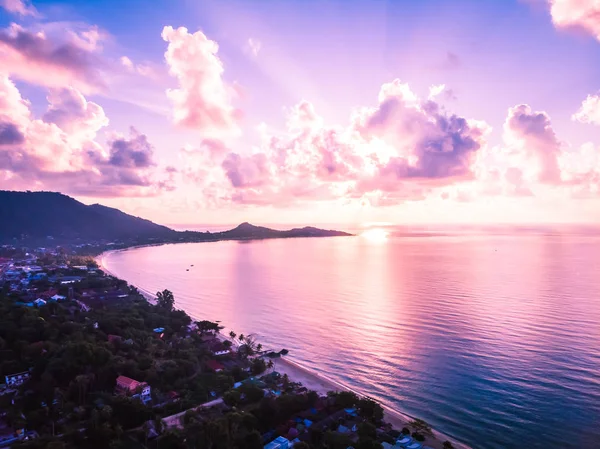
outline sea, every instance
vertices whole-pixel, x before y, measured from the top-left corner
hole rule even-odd
[[[174,294],[177,306],[195,318],[215,320],[239,334],[255,334],[265,348],[290,350],[289,357],[304,366],[407,414],[424,419],[435,428],[475,448],[600,448],[600,230],[584,227],[512,227],[435,229],[386,226],[356,230],[356,236],[248,241],[230,241],[145,247],[111,253],[103,259],[109,271],[150,293],[169,288]]]

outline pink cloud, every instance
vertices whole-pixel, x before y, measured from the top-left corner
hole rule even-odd
[[[558,27],[563,28],[572,28],[581,29],[595,37],[596,39],[600,40],[600,3],[596,0],[549,0],[550,6],[550,11],[553,23]]]
[[[165,58],[171,75],[177,78],[179,85],[178,89],[168,89],[167,94],[173,105],[174,122],[188,128],[195,129],[209,135],[219,134],[237,131],[240,111],[233,107],[232,102],[236,90],[224,82],[223,77],[224,68],[221,61],[218,57],[218,44],[208,38],[200,31],[190,34],[186,28],[182,27],[175,29],[167,25],[162,32],[162,37],[168,44]]]
[[[205,150],[204,164],[208,163],[212,168],[202,173],[209,176],[218,198],[236,203],[284,206],[305,201],[323,201],[364,199],[378,205],[389,205],[412,199],[421,199],[430,191],[441,186],[472,179],[475,175],[472,168],[477,151],[484,145],[487,128],[484,124],[447,113],[433,101],[422,101],[405,84],[396,81],[382,86],[377,107],[357,109],[346,127],[327,127],[310,102],[303,101],[289,110],[286,133],[276,135],[266,134],[262,146],[253,150],[251,154],[229,151],[225,154],[220,153],[220,172],[217,165],[219,159]]]
[[[163,190],[172,189],[172,171],[157,167],[153,159],[153,149],[146,137],[132,128],[129,138],[114,135],[109,141],[107,150],[95,140],[97,132],[109,123],[101,106],[87,100],[74,88],[52,90],[48,96],[49,106],[42,119],[34,118],[27,101],[22,98],[18,90],[8,77],[2,76],[0,80],[0,177],[5,187],[35,189],[44,188],[82,195],[105,196],[134,196],[155,194]]]
[[[582,103],[580,108],[572,117],[572,119],[580,122],[585,123],[600,125],[600,93],[595,95],[588,95],[586,99]]]
[[[16,14],[22,16],[33,16],[35,17],[39,15],[38,11],[36,9],[29,1],[25,0],[0,0],[0,6],[12,14]]]
[[[521,151],[529,158],[533,159],[538,164],[537,180],[542,183],[551,184],[559,184],[561,180],[561,170],[559,164],[559,158],[562,152],[561,146],[552,127],[549,116],[545,112],[533,111],[529,105],[522,104],[509,109],[509,113],[504,125],[504,139],[512,147]]]
[[[105,88],[105,83],[101,71],[102,63],[97,54],[101,49],[99,43],[103,36],[96,27],[87,28],[79,31],[66,30],[50,35],[45,30],[34,32],[13,23],[6,29],[0,30],[0,66],[9,74],[17,78],[33,83],[51,87],[73,86],[85,92],[92,92]]]

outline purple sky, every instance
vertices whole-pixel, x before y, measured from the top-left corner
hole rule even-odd
[[[462,1],[204,1],[143,2],[139,0],[69,2],[0,0],[0,173],[1,189],[62,191],[87,203],[99,202],[164,223],[290,223],[599,222],[600,216],[600,6],[596,0]]]

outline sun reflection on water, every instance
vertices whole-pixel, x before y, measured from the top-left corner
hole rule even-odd
[[[373,242],[383,242],[387,240],[389,235],[389,232],[383,229],[379,228],[371,228],[361,233],[361,236]]]

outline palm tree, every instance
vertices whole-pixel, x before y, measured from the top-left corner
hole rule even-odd
[[[271,369],[272,370],[274,366],[274,363],[272,359],[270,359],[267,364],[267,369]]]
[[[241,342],[242,342],[246,339],[245,338],[244,334],[240,334],[239,338],[237,339]]]
[[[237,334],[233,331],[230,331],[229,336],[231,339],[233,344]]]
[[[256,351],[259,352],[263,351],[262,350],[262,344],[259,343],[256,347]]]

